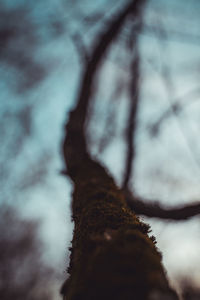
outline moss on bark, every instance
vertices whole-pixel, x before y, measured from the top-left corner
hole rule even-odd
[[[123,194],[116,186],[112,178],[101,165],[86,156],[76,175],[73,175],[74,187],[72,208],[73,212],[73,218],[75,225],[71,251],[71,257],[69,269],[70,276],[65,286],[64,292],[66,300],[74,300],[117,299],[121,300],[138,299],[147,299],[151,300],[164,299],[177,299],[175,292],[170,289],[161,261],[161,255],[155,245],[155,239],[148,236],[150,229],[149,225],[141,222],[136,215],[127,207]]]

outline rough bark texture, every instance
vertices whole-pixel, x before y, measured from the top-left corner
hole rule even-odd
[[[154,238],[148,238],[149,226],[140,221],[127,206],[122,193],[116,186],[113,180],[99,164],[86,156],[73,180],[75,184],[73,196],[73,218],[75,225],[71,251],[71,260],[69,268],[70,277],[65,285],[65,299],[71,300],[86,299],[118,299],[122,300],[135,299],[177,299],[176,295],[169,287],[163,267],[161,263],[161,256],[154,243]]]

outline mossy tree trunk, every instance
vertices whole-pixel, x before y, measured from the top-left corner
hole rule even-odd
[[[113,299],[118,300],[141,299],[177,299],[175,292],[170,288],[161,261],[161,255],[155,245],[154,237],[149,237],[149,226],[140,221],[127,205],[125,199],[124,194],[116,185],[113,179],[101,164],[92,159],[87,149],[84,127],[88,103],[92,93],[92,84],[95,73],[102,57],[112,40],[118,33],[120,28],[128,14],[135,16],[139,15],[139,10],[142,1],[131,1],[129,4],[113,22],[105,33],[101,37],[95,48],[91,59],[86,67],[78,100],[77,106],[70,115],[66,128],[66,134],[64,142],[64,156],[68,175],[72,180],[74,187],[72,206],[72,214],[75,226],[72,244],[69,271],[70,276],[62,288],[64,299],[71,300],[94,300]]]
[[[117,299],[121,300],[136,299],[177,299],[175,294],[169,287],[163,267],[161,263],[161,256],[155,246],[154,239],[148,237],[149,226],[140,221],[127,206],[123,195],[115,184],[113,180],[99,164],[87,157],[86,157],[74,179],[73,208],[73,218],[75,226],[71,252],[71,259],[69,269],[70,276],[67,283],[65,291],[65,299],[71,300],[86,299]]]

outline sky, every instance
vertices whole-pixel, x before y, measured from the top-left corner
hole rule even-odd
[[[11,37],[0,50],[0,79],[1,99],[0,103],[1,131],[0,163],[2,167],[0,203],[14,206],[25,218],[41,219],[41,237],[45,242],[45,253],[44,258],[60,271],[61,278],[66,275],[66,266],[73,226],[70,216],[71,182],[59,173],[64,168],[61,151],[64,123],[70,110],[75,104],[75,100],[82,69],[76,47],[73,42],[73,34],[80,33],[90,53],[91,41],[106,20],[124,3],[104,0],[94,1],[47,0],[40,2],[28,1],[4,1],[1,5],[0,21],[10,29]],[[199,89],[200,51],[199,20],[200,4],[197,0],[189,1],[156,0],[148,2],[144,17],[144,25],[139,44],[141,56],[141,94],[136,141],[137,157],[132,184],[135,192],[147,199],[158,199],[162,203],[170,205],[186,203],[199,198],[199,187],[200,171],[199,156],[200,146],[198,137],[200,116]],[[127,103],[125,90],[118,99],[117,126],[118,132],[104,152],[98,153],[98,141],[104,134],[106,110],[114,105],[109,99],[112,94],[113,83],[117,82],[126,85],[130,75],[116,63],[116,57],[121,57],[122,61],[127,59],[118,43],[108,56],[99,76],[98,93],[94,101],[94,117],[91,121],[90,135],[93,140],[90,151],[107,166],[119,184],[122,178],[125,146],[122,134],[125,126]],[[200,282],[199,256],[200,242],[200,219],[196,217],[186,222],[174,223],[143,218],[152,225],[153,234],[157,237],[159,247],[163,253],[164,264],[172,280],[180,274],[192,274],[194,280]],[[149,129],[177,98],[185,104],[178,116],[172,114],[162,122],[158,136],[152,137]],[[83,21],[82,15],[90,16],[95,12],[99,13],[99,22],[89,27],[82,25]],[[162,28],[162,32],[152,30],[155,26]],[[159,39],[164,34],[165,40]]]

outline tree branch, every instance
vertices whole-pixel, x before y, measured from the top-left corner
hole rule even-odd
[[[195,150],[195,149],[192,145],[190,136],[189,136],[184,128],[182,120],[179,118],[177,104],[175,107],[172,101],[173,97],[174,99],[175,90],[175,86],[173,80],[172,81],[171,70],[165,60],[162,65],[161,74],[166,88],[166,92],[168,97],[168,100],[171,111],[173,114],[176,120],[178,126],[183,138],[188,151],[189,151],[190,155],[194,162],[194,164],[198,166],[198,170],[200,167],[200,162],[199,157]],[[164,36],[166,40],[168,37],[168,35],[165,29],[162,25],[161,21],[159,22],[160,24],[158,32],[157,30],[157,35],[160,36]],[[163,43],[162,48],[162,55],[165,50],[166,52],[166,44],[164,45]]]
[[[94,47],[93,53],[91,55],[90,61],[89,61],[84,74],[78,100],[78,104],[76,110],[83,109],[86,113],[87,109],[89,100],[91,95],[92,89],[93,84],[98,66],[99,66],[104,55],[109,46],[114,39],[117,35],[121,28],[125,20],[128,15],[134,13],[134,15],[138,15],[138,10],[141,5],[140,3],[144,1],[138,1],[134,0],[136,1],[131,1],[118,17],[111,22],[109,28],[98,37]],[[82,117],[80,121],[82,125],[85,121],[86,115],[82,113]]]
[[[130,92],[129,98],[130,100],[129,113],[128,117],[126,134],[127,148],[124,177],[123,184],[122,183],[123,190],[127,188],[131,177],[135,155],[135,140],[137,121],[138,108],[139,98],[139,82],[140,78],[139,69],[140,60],[138,48],[138,34],[141,30],[142,26],[142,15],[143,17],[142,7],[141,7],[137,25],[134,29],[133,36],[130,41],[130,47],[132,51],[134,48],[134,56],[131,65],[131,77],[130,88],[129,92]]]
[[[85,121],[87,116],[87,112],[90,98],[91,98],[95,79],[95,76],[99,66],[106,51],[112,42],[119,32],[124,22],[128,15],[132,14],[136,17],[138,13],[138,10],[144,1],[132,0],[134,1],[129,2],[125,9],[111,22],[109,27],[99,36],[94,44],[94,49],[86,66],[84,73],[82,77],[83,78],[78,95],[77,104],[76,108],[70,113],[70,117],[68,122],[66,126],[66,132],[63,145],[63,151],[64,155],[65,163],[68,168],[68,172],[71,167],[79,166],[84,159],[87,154],[86,143],[84,129]]]
[[[200,35],[199,35],[192,33],[187,32],[189,33],[178,31],[173,29],[169,29],[168,32],[169,38],[167,37],[168,40],[178,42],[192,44],[199,46],[200,42]],[[151,24],[145,24],[144,27],[144,31],[143,29],[142,34],[155,37],[154,36],[155,31],[159,30],[159,28],[157,25]],[[157,35],[156,37],[157,39],[165,41],[166,40],[166,36],[161,35],[159,36]]]
[[[173,104],[161,115],[157,121],[149,126],[149,129],[152,134],[152,135],[156,135],[158,133],[161,126],[164,121],[173,114],[180,114],[185,108],[185,106],[191,105],[192,102],[188,100],[189,98],[190,100],[191,96],[198,96],[200,93],[200,88],[198,87],[191,90],[181,97],[178,97],[172,101]],[[187,102],[181,103],[183,99],[187,100]],[[196,98],[195,100],[197,100]]]
[[[87,64],[88,60],[89,60],[89,56],[86,48],[84,44],[83,40],[79,34],[80,33],[74,33],[76,34],[71,34],[71,38],[76,49],[79,57],[80,63],[84,65]]]
[[[186,220],[192,217],[196,216],[200,214],[200,202],[196,202],[192,204],[179,206],[172,208],[165,208],[160,205],[157,201],[150,201],[150,203],[148,203],[144,202],[141,198],[133,196],[130,191],[126,191],[125,194],[127,202],[129,206],[135,213],[140,215],[144,215],[148,217],[152,217],[161,219],[165,219],[179,221]]]
[[[135,56],[133,60],[131,68],[132,72],[132,79],[130,85],[130,104],[126,135],[127,147],[127,152],[125,166],[125,171],[123,185],[122,185],[124,189],[127,187],[131,176],[133,163],[135,156],[135,137],[137,122],[137,114],[138,110],[139,94],[138,84],[139,78],[139,55],[137,47],[137,45],[135,45]]]

